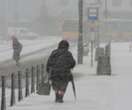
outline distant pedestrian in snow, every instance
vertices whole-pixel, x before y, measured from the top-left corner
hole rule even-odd
[[[16,62],[16,65],[19,65],[20,55],[20,54],[22,50],[22,45],[15,36],[12,36],[12,40],[13,54],[13,58]]]
[[[75,67],[75,61],[70,51],[68,51],[69,47],[69,43],[65,40],[62,40],[59,44],[57,49],[54,50],[51,54],[47,62],[47,72],[48,72],[50,77],[49,78],[51,81],[54,92],[55,90],[55,95],[56,97],[55,102],[57,102],[62,103],[63,101],[63,97],[66,91],[67,86],[69,81],[71,81],[73,77],[70,70]]]

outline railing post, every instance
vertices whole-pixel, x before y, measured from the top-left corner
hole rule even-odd
[[[22,76],[20,71],[18,71],[18,101],[21,101],[23,99],[22,92]]]
[[[44,64],[41,64],[41,80],[44,80]]]
[[[91,67],[93,67],[93,56],[94,46],[94,42],[95,41],[91,40]]]
[[[13,72],[11,75],[11,99],[10,106],[13,106],[15,103],[15,76]]]
[[[34,71],[34,67],[32,67],[31,70],[31,93],[35,92],[35,76]]]
[[[39,65],[37,65],[36,70],[36,90],[38,90],[39,80]]]
[[[6,100],[5,91],[6,93],[5,89],[6,81],[5,80],[5,76],[1,76],[2,84],[2,88],[1,101],[1,110],[6,110]]]
[[[25,92],[25,97],[29,96],[29,71],[30,70],[26,69],[26,74],[25,72],[26,76],[26,84],[25,87],[26,85]]]
[[[102,69],[103,61],[103,57],[101,56],[98,57],[97,68],[97,75],[102,75],[103,74],[102,71],[103,73]]]

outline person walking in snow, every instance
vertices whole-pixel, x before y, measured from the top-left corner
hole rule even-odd
[[[18,64],[19,66],[20,54],[22,50],[22,45],[15,36],[12,36],[12,40],[13,54],[13,58],[15,61],[17,66]]]
[[[69,43],[65,40],[61,40],[63,41],[60,41],[57,49],[53,50],[51,54],[48,59],[47,64],[47,71],[49,75],[49,80],[51,80],[51,84],[53,89],[55,92],[55,102],[63,103],[61,102],[63,102],[63,98],[66,91],[67,86],[69,81],[71,81],[73,77],[71,71],[71,69],[73,69],[75,65],[75,61],[73,57],[71,52],[67,50],[69,49]]]

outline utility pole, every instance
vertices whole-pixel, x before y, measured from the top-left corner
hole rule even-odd
[[[83,64],[83,0],[79,0],[78,6],[79,8],[79,30],[78,43],[78,64]]]

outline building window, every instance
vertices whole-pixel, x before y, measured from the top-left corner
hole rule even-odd
[[[112,0],[112,6],[116,7],[120,7],[122,4],[122,0]]]

